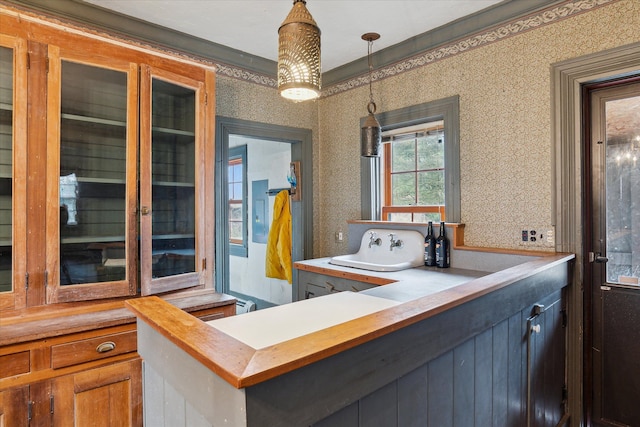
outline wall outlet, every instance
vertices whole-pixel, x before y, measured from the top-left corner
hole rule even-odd
[[[344,233],[341,231],[336,231],[335,234],[335,241],[338,243],[342,243],[344,240]]]
[[[518,245],[533,248],[535,247],[540,248],[551,248],[555,247],[555,231],[553,226],[540,226],[536,227],[522,227],[518,234]]]

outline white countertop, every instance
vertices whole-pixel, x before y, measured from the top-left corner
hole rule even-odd
[[[213,327],[257,350],[337,325],[341,323],[383,310],[400,303],[392,300],[351,292],[341,292],[321,297],[309,299],[225,318],[212,320],[206,323]]]
[[[329,257],[299,262],[336,271],[346,271],[360,275],[386,278],[396,282],[356,293],[352,292],[340,292],[256,311],[221,319],[217,319],[207,322],[211,326],[257,350],[328,328],[393,306],[454,287],[491,273],[452,268],[440,269],[432,267],[422,267],[393,272],[376,272],[329,264]]]

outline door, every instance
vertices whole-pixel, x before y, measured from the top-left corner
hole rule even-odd
[[[229,143],[228,187],[229,195],[229,220],[228,224],[229,238],[229,279],[227,292],[246,300],[252,301],[259,306],[284,304],[292,301],[291,284],[283,277],[267,277],[265,271],[265,262],[269,243],[268,236],[274,217],[274,208],[276,196],[281,190],[290,187],[287,178],[289,173],[291,160],[291,143],[230,134]],[[294,202],[289,198],[290,212]]]
[[[216,241],[216,290],[236,296],[240,300],[255,302],[257,309],[291,302],[298,289],[294,274],[292,284],[285,280],[266,277],[265,268],[268,234],[272,224],[275,195],[281,189],[288,188],[291,162],[296,162],[299,169],[296,178],[298,197],[289,197],[292,230],[291,257],[293,262],[304,259],[311,255],[313,246],[312,225],[312,162],[310,130],[247,121],[217,116],[216,121],[216,201],[215,205]]]
[[[594,86],[589,89],[590,122],[588,144],[587,176],[590,184],[590,202],[587,206],[585,237],[586,252],[589,258],[585,274],[588,325],[585,373],[587,377],[586,398],[589,424],[595,426],[640,426],[640,407],[637,400],[640,393],[640,265],[640,82],[636,82]]]
[[[53,388],[55,399],[55,409],[53,413],[54,425],[79,427],[84,426],[106,427],[113,426],[133,427],[142,426],[142,376],[141,359],[118,363],[103,367],[64,376],[53,380]]]

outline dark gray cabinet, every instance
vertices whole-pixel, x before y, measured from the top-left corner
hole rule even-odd
[[[302,270],[298,270],[298,289],[297,300],[312,298],[333,293],[346,291],[357,292],[376,287],[377,285],[370,284],[344,278],[336,277]]]

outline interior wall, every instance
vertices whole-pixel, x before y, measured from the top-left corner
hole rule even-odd
[[[524,249],[520,240],[522,229],[551,228],[554,222],[553,203],[554,195],[551,122],[551,64],[564,60],[639,41],[640,28],[637,24],[640,8],[638,0],[619,0],[569,17],[538,25],[476,48],[462,51],[404,73],[393,73],[373,83],[374,98],[380,113],[456,95],[460,96],[461,205],[462,221],[465,225],[465,244],[475,246]],[[335,231],[345,231],[347,220],[360,218],[359,134],[360,118],[365,116],[369,95],[367,85],[322,98],[319,111],[320,135],[317,163],[319,171],[314,205],[323,207],[315,231],[317,250],[314,256],[329,256],[345,253],[348,243],[337,243],[334,238]],[[554,250],[552,245],[543,249]]]
[[[216,79],[216,115],[237,119],[248,120],[256,122],[312,130],[312,149],[313,165],[302,164],[301,168],[311,167],[313,172],[314,195],[303,195],[303,197],[313,197],[313,226],[314,234],[319,228],[319,219],[321,215],[319,211],[317,194],[316,190],[319,178],[318,160],[320,156],[319,150],[318,101],[296,103],[283,99],[274,87],[257,84],[226,76],[222,73],[218,73]],[[313,256],[320,252],[318,240],[314,237]]]

